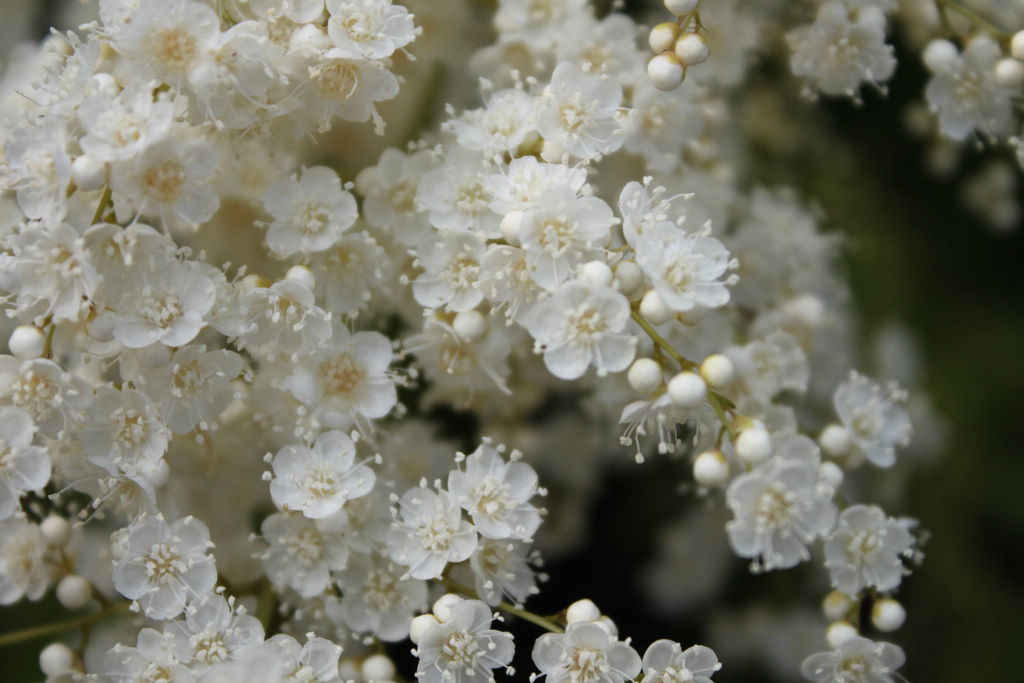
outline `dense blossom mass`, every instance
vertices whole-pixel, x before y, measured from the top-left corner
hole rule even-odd
[[[667,523],[644,572],[655,610],[687,609],[719,596],[730,565],[767,573],[807,563],[832,587],[814,637],[768,659],[779,678],[839,683],[895,682],[905,653],[882,639],[906,614],[894,595],[922,557],[916,521],[887,511],[900,497],[870,487],[916,458],[914,426],[935,423],[911,376],[858,352],[848,292],[836,266],[842,243],[793,189],[764,187],[748,175],[755,127],[734,110],[761,58],[790,66],[794,92],[859,100],[867,86],[884,92],[898,66],[889,36],[899,11],[911,18],[930,78],[922,98],[946,141],[1013,142],[1024,68],[1024,34],[997,33],[958,3],[922,1],[832,0],[811,3],[668,0],[641,7],[579,0],[407,0],[100,0],[58,3],[75,29],[8,49],[0,90],[0,295],[8,353],[0,357],[0,605],[38,600],[52,591],[85,635],[47,644],[39,660],[48,681],[494,681],[524,667],[552,683],[710,682],[739,642],[760,653],[771,626],[744,630],[742,613],[707,631],[711,647],[663,639],[637,644],[584,596],[555,615],[535,615],[528,602],[545,587],[541,556],[565,554],[578,540],[599,475],[612,459],[681,461],[680,489],[705,501],[690,517]],[[412,642],[417,665],[404,672],[391,656]]]

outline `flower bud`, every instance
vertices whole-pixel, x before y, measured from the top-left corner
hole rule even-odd
[[[674,404],[684,408],[696,408],[705,401],[707,394],[707,385],[701,376],[693,372],[684,371],[677,374],[668,382],[668,393]]]
[[[739,435],[735,444],[737,454],[748,464],[754,465],[764,461],[772,454],[772,441],[770,433],[763,427],[756,426],[744,430]]]
[[[457,313],[453,319],[452,326],[456,334],[461,341],[466,343],[475,341],[482,338],[487,333],[487,322],[485,317],[479,312],[475,310],[468,310]]]
[[[571,604],[568,609],[566,615],[566,619],[569,624],[581,622],[593,622],[597,621],[602,617],[599,609],[594,602],[588,599],[581,599]]]
[[[316,284],[316,280],[314,275],[308,267],[303,265],[294,265],[288,269],[284,279],[298,281],[311,291],[315,290]]]
[[[642,394],[648,394],[652,392],[660,386],[663,380],[662,369],[659,363],[649,358],[639,358],[633,362],[628,371],[627,376],[628,383],[633,390]]]
[[[1005,58],[998,61],[995,66],[995,80],[1000,86],[1011,89],[1018,90],[1024,85],[1024,63],[1015,59],[1009,58]]]
[[[516,246],[520,245],[519,232],[523,216],[523,211],[512,211],[503,217],[500,223],[500,229],[504,239],[511,245]]]
[[[612,285],[624,295],[629,296],[635,292],[643,283],[643,273],[639,266],[633,261],[624,260],[619,262],[613,269],[614,274]]]
[[[82,154],[71,163],[71,177],[77,187],[83,190],[93,190],[104,186],[108,179],[108,168],[106,164],[86,154]]]
[[[851,444],[850,434],[846,428],[838,424],[830,424],[824,429],[819,437],[819,443],[824,453],[829,456],[836,458],[841,457],[849,451]]]
[[[672,49],[679,35],[679,27],[677,23],[673,22],[664,22],[655,26],[651,31],[649,35],[649,44],[653,52],[660,53]]]
[[[679,86],[683,79],[685,70],[683,64],[674,52],[666,52],[655,56],[648,62],[647,72],[652,84],[659,90],[669,91]]]
[[[651,323],[655,325],[659,325],[669,321],[674,317],[674,312],[666,306],[660,296],[655,290],[651,289],[644,296],[641,302],[639,309],[640,314]]]
[[[694,461],[693,468],[694,479],[702,486],[708,488],[716,488],[722,485],[728,480],[730,473],[730,466],[722,453],[715,450],[700,453]]]
[[[394,663],[385,654],[377,654],[369,657],[362,663],[361,670],[362,677],[368,681],[390,681],[395,677],[396,671]]]
[[[33,326],[17,326],[11,334],[8,341],[8,347],[12,355],[20,359],[30,359],[42,357],[45,348],[46,336],[42,331]]]
[[[613,277],[613,272],[606,262],[594,260],[583,264],[579,267],[577,275],[578,279],[592,287],[606,287],[610,285]]]
[[[706,38],[701,34],[697,32],[687,32],[681,36],[676,42],[674,48],[675,55],[687,66],[691,66],[703,63],[708,59],[710,52]]]
[[[945,39],[934,39],[926,47],[923,53],[922,58],[928,69],[935,73],[944,71],[951,67],[959,57],[959,51],[953,43]]]
[[[41,671],[47,676],[56,676],[67,673],[75,669],[75,656],[72,650],[65,643],[54,642],[46,646],[41,652],[39,656],[39,663]]]
[[[413,618],[410,624],[410,632],[409,636],[414,645],[418,643],[423,633],[429,628],[438,624],[439,622],[437,618],[434,614],[422,614]]]
[[[842,644],[859,635],[856,628],[851,624],[843,619],[830,624],[826,631],[826,639],[830,647],[834,649],[839,648]]]
[[[61,548],[65,546],[70,539],[70,525],[66,519],[56,514],[51,514],[40,523],[40,530],[47,544],[53,548]]]
[[[717,389],[727,386],[732,383],[735,378],[735,368],[731,359],[722,354],[712,354],[705,358],[700,367],[700,373],[709,386]]]
[[[822,603],[822,610],[825,618],[834,621],[844,619],[851,609],[854,603],[850,596],[837,590],[834,590],[826,595]]]
[[[76,574],[68,574],[61,579],[56,588],[56,596],[61,605],[70,610],[76,610],[81,608],[88,604],[91,598],[92,594],[91,586],[88,580],[81,576]]]
[[[464,599],[454,593],[448,593],[440,597],[434,604],[432,610],[434,615],[441,622],[448,621],[451,617],[453,608]]]
[[[1024,29],[1014,34],[1011,40],[1010,47],[1010,53],[1013,58],[1024,62]]]
[[[664,0],[665,7],[670,11],[678,15],[684,15],[694,11],[699,3],[699,0]]]
[[[871,614],[872,625],[879,630],[885,632],[890,632],[898,630],[904,623],[906,616],[905,608],[896,600],[889,598],[879,599],[873,606]]]

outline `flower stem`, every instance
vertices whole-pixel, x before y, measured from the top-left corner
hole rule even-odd
[[[1010,33],[986,18],[977,12],[966,6],[957,0],[934,0],[941,13],[944,15],[946,10],[954,12],[960,15],[978,27],[987,31],[1002,40],[1008,40],[1012,37]]]
[[[550,619],[521,608],[515,606],[505,601],[499,603],[498,608],[532,623],[553,633],[564,633],[564,629]],[[474,590],[455,581],[446,577],[441,577],[440,582],[447,587],[455,591],[477,598],[479,597]]]
[[[55,634],[81,627],[90,625],[105,618],[128,612],[131,602],[123,601],[109,605],[89,614],[63,621],[29,628],[0,635],[0,647],[6,646]]]
[[[102,218],[104,212],[112,203],[112,191],[110,186],[106,186],[100,200],[91,222],[91,226],[99,223]]]

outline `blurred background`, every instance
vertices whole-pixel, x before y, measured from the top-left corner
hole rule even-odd
[[[844,102],[806,102],[791,81],[790,96],[767,98],[753,87],[733,103],[755,143],[748,176],[763,186],[789,185],[818,204],[828,228],[846,235],[842,254],[866,349],[892,338],[911,339],[919,353],[919,384],[926,389],[937,419],[915,435],[935,445],[934,455],[917,457],[904,474],[910,495],[890,512],[915,516],[929,536],[924,562],[903,584],[898,597],[909,612],[905,627],[888,637],[907,651],[906,679],[922,683],[1024,681],[1024,650],[1018,642],[1024,631],[1024,443],[1018,411],[1024,407],[1024,244],[1019,217],[1007,208],[1006,195],[1024,200],[1017,188],[1021,174],[1008,150],[945,150],[915,133],[926,75],[897,33],[893,38],[900,64],[886,97],[868,91],[863,107]],[[545,566],[551,579],[530,607],[538,613],[555,613],[577,598],[590,597],[642,646],[660,637],[711,645],[726,665],[715,678],[719,683],[800,680],[795,671],[763,666],[773,658],[798,664],[792,653],[819,650],[824,622],[816,603],[805,599],[822,580],[812,568],[752,577],[744,562],[723,553],[722,510],[705,511],[718,529],[685,528],[686,544],[675,548],[669,540],[688,508],[702,504],[676,490],[680,462],[655,459],[641,467],[608,468],[588,505],[587,535],[576,549]],[[57,3],[46,0],[0,0],[0,46],[6,50],[17,35],[43,35],[51,23],[71,21],[52,12]],[[0,680],[40,680],[36,658],[42,640],[0,650]],[[41,602],[0,609],[0,633],[44,623],[61,613],[51,596]],[[645,563],[644,558],[674,552],[695,571],[675,574]],[[786,65],[769,59],[757,67],[771,87],[787,82]],[[757,130],[775,120],[801,135],[758,138]],[[652,596],[674,582],[680,589],[668,609]],[[709,600],[701,597],[700,585],[724,581]],[[531,665],[522,660],[516,680],[525,680]],[[397,657],[407,657],[407,646],[393,648]]]

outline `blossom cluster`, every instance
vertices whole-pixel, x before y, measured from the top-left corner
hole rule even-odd
[[[452,2],[357,0],[100,0],[88,21],[10,59],[0,99],[0,282],[10,350],[0,360],[0,604],[40,599],[52,586],[61,605],[113,626],[74,649],[51,642],[39,660],[49,681],[402,681],[387,648],[411,640],[421,681],[494,680],[522,652],[548,681],[706,683],[723,666],[713,648],[658,638],[642,654],[587,598],[550,617],[526,609],[545,581],[541,558],[570,548],[598,476],[611,460],[681,459],[680,479],[710,510],[663,545],[655,572],[675,572],[672,548],[705,534],[755,573],[813,563],[829,584],[818,648],[794,654],[804,677],[816,683],[893,682],[904,651],[874,637],[900,628],[904,610],[894,596],[921,555],[915,520],[892,516],[857,479],[898,470],[912,451],[912,423],[930,419],[926,401],[857,370],[848,292],[836,269],[841,243],[794,191],[743,182],[745,145],[729,105],[759,45],[758,14],[735,0],[668,0],[650,12],[677,16],[642,48],[637,17],[617,11],[601,15],[586,0],[501,0],[491,17],[492,43],[461,45],[461,22],[488,35]],[[895,3],[828,0],[812,24],[787,33],[794,73],[825,95],[855,95],[863,83],[884,84],[896,66],[884,29]],[[946,135],[1004,134],[1013,118],[974,63],[995,57],[980,39],[944,60],[927,92]],[[452,89],[438,125],[401,119]],[[470,417],[460,440],[442,434],[433,419],[443,410]],[[548,630],[530,643],[494,624],[514,617]],[[424,60],[453,72],[448,86],[425,82]],[[962,107],[963,79],[981,83],[976,108]],[[706,595],[718,589],[710,551]]]

